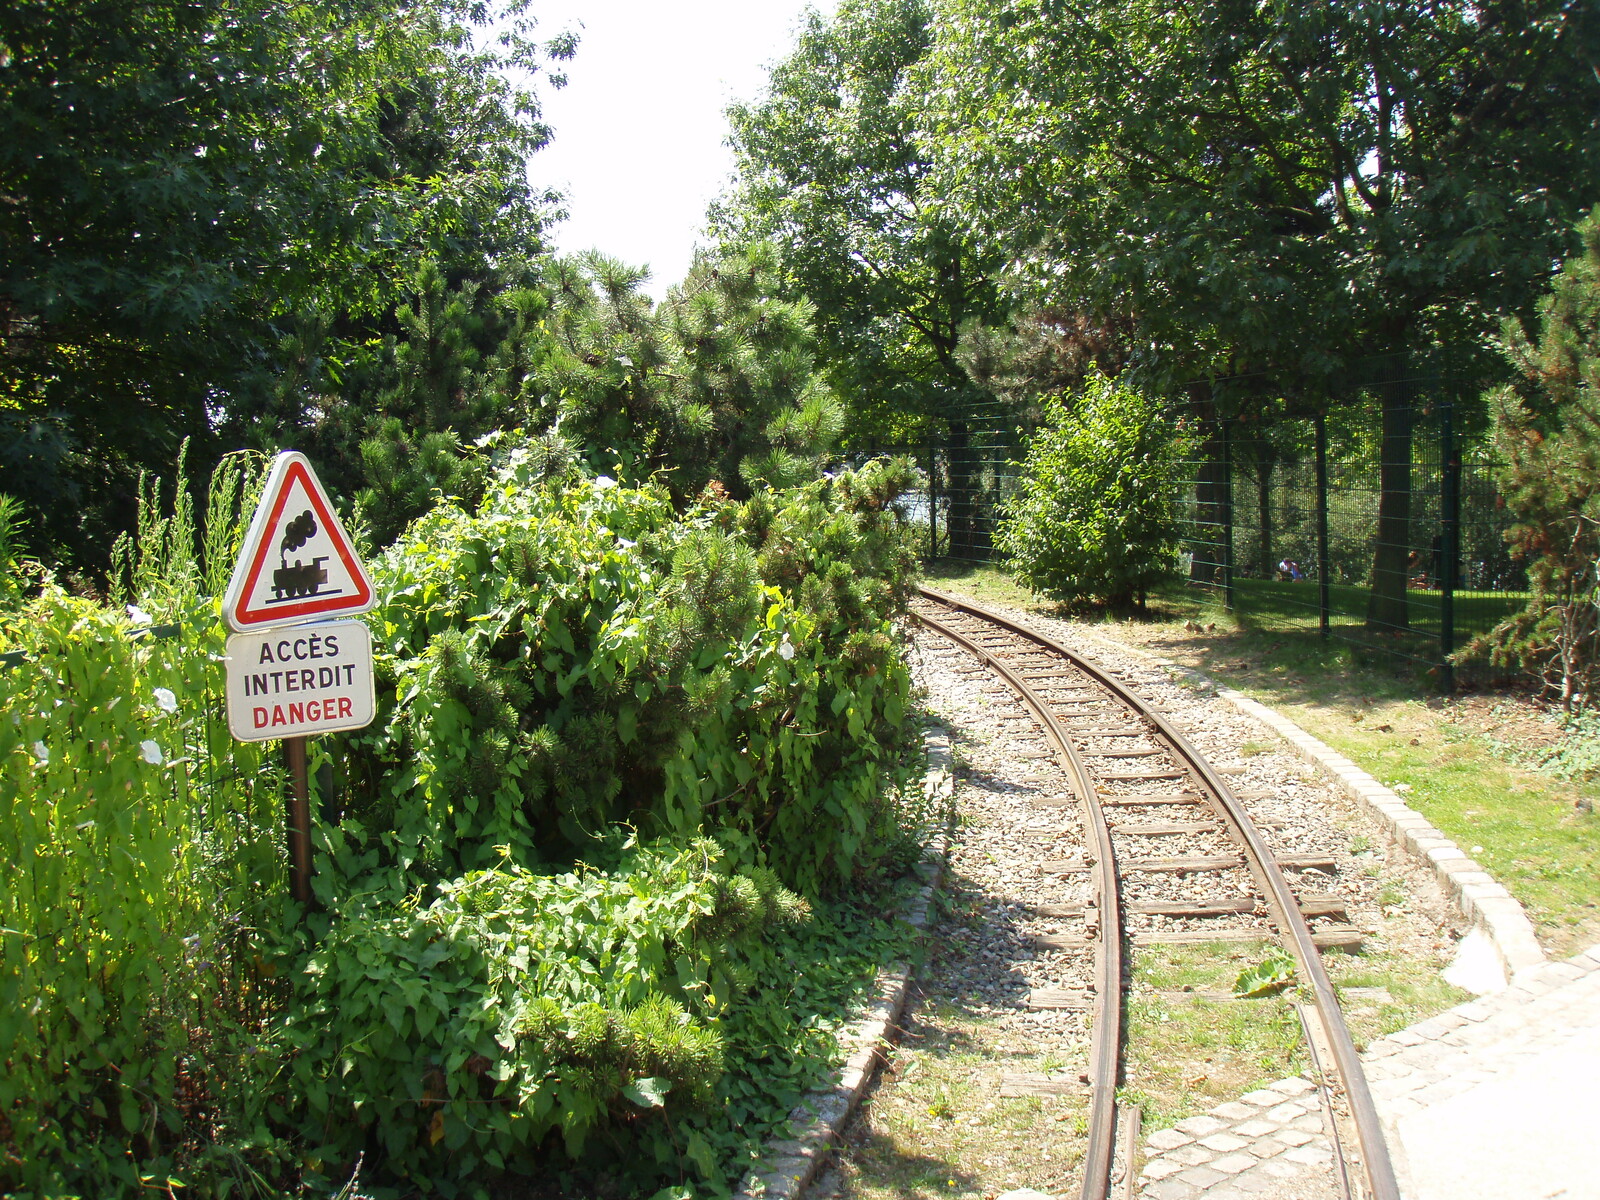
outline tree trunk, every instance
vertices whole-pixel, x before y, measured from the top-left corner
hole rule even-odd
[[[1413,387],[1408,379],[1393,380],[1382,392],[1381,413],[1380,498],[1371,587],[1366,621],[1368,628],[1408,629],[1407,583],[1409,574],[1413,424]]]

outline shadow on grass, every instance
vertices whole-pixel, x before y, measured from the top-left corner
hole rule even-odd
[[[1142,640],[1152,651],[1228,676],[1229,681],[1268,693],[1272,702],[1337,705],[1425,697],[1441,694],[1440,592],[1413,589],[1407,593],[1411,628],[1368,628],[1365,619],[1369,588],[1344,585],[1330,587],[1330,627],[1325,635],[1320,628],[1320,588],[1313,582],[1237,579],[1235,609],[1224,607],[1220,592],[1176,581],[1153,592],[1144,612],[1117,612],[1089,605],[1066,605],[1040,597],[1014,582],[993,564],[941,559],[924,568],[929,586],[967,593],[980,602],[1007,605],[1049,617],[1105,624],[1135,623],[1149,628]],[[1523,606],[1526,593],[1455,593],[1454,644],[1457,649]],[[1509,682],[1480,664],[1471,663],[1455,668],[1455,685],[1465,690]]]

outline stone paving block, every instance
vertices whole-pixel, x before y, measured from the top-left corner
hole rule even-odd
[[[1247,1140],[1225,1132],[1212,1135],[1200,1140],[1200,1145],[1219,1153],[1229,1153],[1240,1149],[1248,1144]]]
[[[1180,1131],[1195,1137],[1204,1137],[1226,1128],[1226,1123],[1211,1116],[1201,1115],[1178,1122],[1174,1127]]]
[[[1406,1047],[1420,1045],[1425,1040],[1421,1036],[1408,1030],[1401,1030],[1388,1036],[1388,1040],[1400,1046]]]
[[[1315,1090],[1315,1085],[1304,1077],[1295,1076],[1280,1080],[1268,1085],[1267,1090],[1291,1097],[1303,1096]]]
[[[1331,1151],[1309,1144],[1286,1152],[1282,1157],[1290,1161],[1314,1166],[1323,1164],[1331,1161],[1333,1157]]]
[[[1261,1089],[1244,1094],[1240,1097],[1240,1101],[1264,1108],[1279,1104],[1282,1100],[1282,1094],[1268,1089]]]
[[[1289,1147],[1297,1147],[1305,1144],[1313,1139],[1314,1135],[1306,1131],[1291,1128],[1279,1130],[1271,1139],[1283,1143]]]
[[[1216,1107],[1211,1110],[1211,1114],[1228,1120],[1235,1121],[1253,1117],[1257,1114],[1257,1108],[1237,1101],[1233,1101]]]
[[[1232,1186],[1247,1195],[1267,1191],[1276,1187],[1276,1181],[1254,1168],[1235,1177]]]
[[[1277,1123],[1261,1119],[1254,1119],[1235,1126],[1233,1131],[1235,1135],[1249,1139],[1257,1139],[1275,1131],[1279,1128]]]
[[[1288,1161],[1281,1157],[1260,1164],[1257,1169],[1277,1180],[1282,1180],[1297,1177],[1304,1173],[1303,1168],[1299,1163]]]
[[[1266,1119],[1272,1120],[1282,1123],[1286,1123],[1296,1120],[1305,1116],[1308,1110],[1306,1105],[1296,1101],[1289,1101],[1278,1105],[1266,1111],[1263,1115]]]
[[[1185,1166],[1194,1166],[1206,1163],[1216,1156],[1215,1152],[1206,1149],[1197,1145],[1192,1144],[1177,1149],[1164,1156]]]
[[[1200,1165],[1188,1168],[1172,1177],[1176,1180],[1182,1181],[1203,1189],[1207,1188],[1229,1177],[1207,1166]]]
[[[1474,1086],[1474,1082],[1457,1077],[1441,1081],[1416,1094],[1417,1099],[1426,1106],[1431,1106],[1458,1095]]]
[[[1167,1158],[1159,1158],[1151,1161],[1146,1164],[1142,1173],[1142,1178],[1157,1179],[1163,1179],[1184,1169],[1185,1165]]]
[[[1193,1138],[1175,1129],[1165,1129],[1150,1135],[1146,1140],[1147,1152],[1151,1149],[1158,1152],[1167,1151],[1189,1143]]]
[[[1147,1185],[1143,1190],[1143,1194],[1153,1200],[1191,1200],[1200,1195],[1200,1188],[1173,1178],[1163,1180]]]
[[[1448,1030],[1435,1018],[1431,1018],[1409,1026],[1409,1032],[1426,1040],[1432,1040]]]
[[[1292,1127],[1296,1129],[1312,1133],[1317,1136],[1321,1136],[1324,1132],[1324,1123],[1320,1114],[1309,1114],[1294,1121]]]
[[[1258,1160],[1254,1156],[1236,1153],[1223,1156],[1209,1164],[1209,1168],[1231,1175],[1235,1175],[1256,1165]]]

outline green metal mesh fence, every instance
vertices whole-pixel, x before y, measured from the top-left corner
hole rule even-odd
[[[1183,577],[1242,616],[1313,628],[1430,671],[1447,687],[1459,673],[1481,674],[1481,663],[1454,664],[1451,656],[1526,602],[1527,575],[1509,553],[1504,535],[1511,522],[1495,483],[1495,462],[1482,395],[1496,380],[1490,371],[1456,371],[1386,359],[1360,365],[1347,389],[1318,402],[1285,402],[1244,379],[1173,403],[1174,416],[1190,436],[1183,491],[1186,517]],[[929,477],[929,489],[909,504],[910,518],[925,525],[929,557],[982,561],[994,557],[994,533],[1032,431],[1029,414],[989,401],[950,414],[947,431],[934,444],[900,450],[916,456]]]

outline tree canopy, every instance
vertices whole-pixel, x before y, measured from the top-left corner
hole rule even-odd
[[[0,447],[6,487],[55,524],[55,541],[85,547],[104,535],[74,528],[79,508],[110,527],[127,524],[116,504],[141,466],[170,462],[180,439],[284,417],[280,373],[296,365],[283,343],[297,322],[318,314],[350,322],[383,314],[418,255],[437,256],[459,268],[518,247],[533,249],[554,200],[529,186],[525,160],[547,137],[532,89],[512,87],[502,68],[536,70],[544,57],[571,54],[570,38],[535,47],[521,8],[435,0],[399,8],[373,0],[334,0],[294,6],[247,6],[228,0],[161,0],[129,6],[98,0],[22,0],[0,12],[0,361],[4,362]]]
[[[1024,287],[1042,299],[1109,315],[1136,313],[1151,356],[1189,372],[1322,375],[1352,358],[1485,335],[1505,312],[1525,308],[1570,242],[1570,223],[1600,187],[1600,83],[1594,69],[1600,17],[1591,5],[1564,0],[1274,4],[1229,0],[1171,5],[1121,0],[949,0],[945,34],[921,67],[939,188],[955,214],[1006,239]]]
[[[956,352],[963,322],[995,311],[997,259],[985,249],[980,226],[964,225],[942,212],[925,185],[932,163],[918,130],[923,99],[912,85],[912,71],[933,46],[932,7],[924,0],[846,0],[831,21],[812,13],[791,54],[774,67],[766,97],[729,111],[739,171],[737,186],[715,213],[722,237],[736,244],[765,239],[777,248],[787,283],[816,306],[818,331],[835,381],[852,406],[852,432],[903,438],[909,417],[939,415],[972,386]]]

